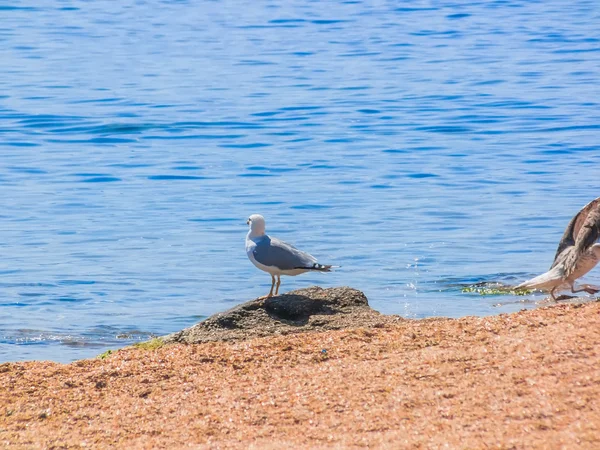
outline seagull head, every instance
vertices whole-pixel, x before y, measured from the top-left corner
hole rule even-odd
[[[265,225],[265,221],[264,217],[258,214],[252,214],[248,219],[247,224],[249,225],[253,235],[261,235],[265,233],[266,226]]]

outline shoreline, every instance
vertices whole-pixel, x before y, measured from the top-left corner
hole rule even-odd
[[[561,304],[513,313],[483,317],[407,319],[370,328],[361,327],[199,344],[170,344],[154,349],[124,348],[103,359],[82,360],[67,364],[38,361],[0,364],[0,443],[8,448],[117,448],[280,448],[351,448],[358,447],[427,448],[444,446],[478,448],[600,448],[600,350],[600,301],[578,304]]]

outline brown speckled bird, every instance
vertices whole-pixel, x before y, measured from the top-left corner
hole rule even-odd
[[[555,290],[569,288],[574,293],[585,291],[590,294],[596,294],[599,290],[588,285],[583,285],[580,289],[575,289],[575,281],[593,269],[600,259],[600,244],[596,242],[600,236],[600,197],[585,205],[573,218],[568,225],[558,246],[554,261],[549,271],[525,282],[515,288],[549,290],[552,299],[556,301]]]

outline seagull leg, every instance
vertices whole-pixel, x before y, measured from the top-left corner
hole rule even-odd
[[[272,283],[270,291],[268,295],[257,298],[260,300],[271,298],[273,295],[273,290],[275,283],[275,277],[272,273],[271,275],[272,279]]]
[[[552,300],[556,302],[557,300],[554,294],[554,293],[557,288],[557,286],[553,287],[550,293],[550,295],[552,299]]]
[[[572,285],[571,290],[572,293],[576,293],[585,291],[587,293],[593,295],[600,291],[597,289],[595,289],[588,285],[583,285],[583,287],[579,289],[575,290],[574,285]]]
[[[584,286],[584,287],[598,291],[600,291],[600,287],[594,285],[586,284],[582,286]]]
[[[278,294],[279,289],[281,282],[281,276],[279,275],[277,275],[277,279],[275,295],[276,297]]]

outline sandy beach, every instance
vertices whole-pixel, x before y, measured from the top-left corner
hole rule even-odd
[[[600,448],[600,302],[581,304],[563,304],[512,314],[481,318],[405,320],[379,326],[256,338],[241,341],[167,345],[157,349],[122,349],[103,359],[84,360],[65,365],[49,362],[7,363],[0,365],[0,446],[7,448],[145,448],[522,448]]]

